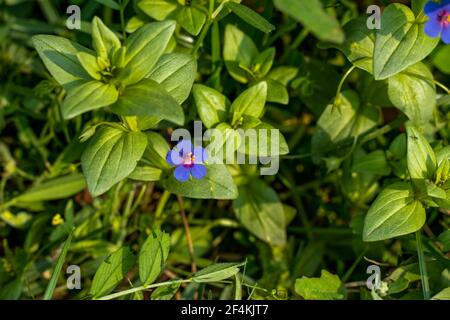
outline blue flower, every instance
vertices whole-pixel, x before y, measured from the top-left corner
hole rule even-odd
[[[429,18],[425,25],[424,29],[426,34],[433,38],[437,37],[442,33],[442,39],[445,44],[450,44],[450,0],[441,0],[440,2],[430,1],[426,4],[424,9],[425,13]]]
[[[189,179],[190,175],[196,179],[202,179],[206,175],[207,171],[206,167],[202,164],[207,158],[207,153],[205,149],[199,146],[194,147],[190,141],[186,140],[182,140],[171,150],[169,150],[166,156],[166,160],[169,165],[177,167],[174,171],[174,175],[177,180],[181,182],[185,182]]]

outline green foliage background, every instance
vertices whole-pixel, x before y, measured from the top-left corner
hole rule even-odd
[[[278,0],[88,0],[0,0],[0,161],[0,299],[376,299],[450,299],[449,249],[450,175],[449,119],[450,47],[424,33],[424,1]],[[269,155],[280,158],[280,171],[274,176],[260,176],[260,165],[207,165],[208,173],[204,179],[178,183],[164,157],[171,147],[170,134],[175,128],[191,128],[196,119],[209,129],[280,129],[279,144]],[[381,30],[368,30],[366,8],[373,3],[382,7]],[[81,30],[69,30],[66,25],[68,5],[81,7]],[[366,285],[368,266],[379,265],[382,283],[371,291]],[[66,284],[74,274],[66,273],[68,265],[80,266],[81,288],[70,290]],[[236,150],[247,155],[262,155],[247,148]],[[240,139],[235,130],[228,139]]]

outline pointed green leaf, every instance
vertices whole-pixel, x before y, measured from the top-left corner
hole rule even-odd
[[[375,79],[380,80],[385,79],[402,71],[408,67],[422,60],[431,53],[439,41],[438,37],[432,38],[425,34],[424,29],[425,20],[422,18],[416,18],[413,12],[405,5],[398,3],[388,5],[382,14],[381,23],[381,29],[377,31],[374,52],[374,66],[373,70]]]
[[[275,26],[270,23],[265,19],[254,11],[244,5],[234,2],[225,2],[225,7],[229,9],[243,20],[249,24],[263,32],[267,33],[275,30]]]
[[[172,174],[167,180],[163,181],[163,186],[172,193],[176,193],[189,198],[202,199],[235,199],[238,195],[237,187],[234,183],[232,178],[225,165],[221,164],[209,164],[211,165],[206,165],[207,173],[205,177],[198,180],[191,177],[188,181],[181,183]]]
[[[91,80],[93,81],[86,82],[70,90],[67,95],[61,107],[63,116],[66,119],[70,119],[85,112],[89,111],[110,105],[117,101],[118,96],[118,92],[114,85],[102,83],[103,82]]]
[[[237,199],[233,201],[233,207],[237,218],[242,224],[247,229],[258,238],[272,245],[283,245],[286,241],[286,229],[283,207],[275,191],[264,183],[258,180],[255,180],[248,184],[239,187],[239,195]]]
[[[144,133],[140,132],[127,132],[120,129],[107,126],[103,126],[96,130],[95,134],[90,140],[81,158],[81,162],[84,174],[86,178],[89,190],[93,196],[97,196],[107,191],[114,185],[131,174],[145,150],[147,143],[147,139]]]
[[[408,116],[409,119],[416,125],[423,125],[432,120],[436,104],[436,88],[434,82],[433,76],[429,69],[422,63],[418,63],[409,67],[403,71],[388,79],[388,90],[389,98],[394,105]]]
[[[180,53],[172,53],[168,54],[164,54],[147,77],[161,84],[172,97],[180,104],[184,102],[189,96],[197,71],[197,62],[191,55]]]
[[[184,121],[184,113],[181,107],[175,99],[159,84],[153,80],[149,79],[144,79],[138,83],[127,87],[117,101],[111,108],[112,111],[122,116],[134,116],[153,117],[159,120],[167,120],[179,125],[183,125]]]
[[[92,22],[92,29],[93,47],[99,56],[103,58],[108,59],[111,61],[114,54],[121,46],[120,40],[118,38],[102,21],[102,20],[95,16]]]
[[[76,43],[61,37],[49,35],[37,35],[32,38],[33,44],[51,75],[55,78],[55,80],[67,90],[82,80],[87,80],[92,79],[79,62],[76,55],[80,52],[83,52],[90,55],[94,55],[92,51]]]
[[[93,279],[90,293],[94,298],[98,298],[111,292],[123,279],[135,261],[135,257],[127,246],[114,252],[103,261],[97,270]]]
[[[425,210],[421,202],[414,198],[414,192],[410,184],[403,182],[399,182],[390,185],[381,191],[370,208],[365,219],[363,234],[363,241],[378,241],[392,238],[412,233],[420,229],[425,222]]]
[[[437,165],[436,157],[434,152],[430,145],[424,136],[420,133],[418,129],[411,125],[407,125],[407,165],[408,169],[411,179],[431,179],[436,171]]]
[[[341,281],[337,275],[334,275],[325,270],[322,270],[320,278],[314,278],[302,277],[301,279],[297,279],[295,283],[295,292],[307,300],[340,300],[345,298],[346,294],[345,289]]]
[[[177,21],[183,29],[184,29],[189,33],[195,36],[199,34],[206,20],[206,14],[196,8],[192,6],[183,6],[177,15]]]
[[[170,247],[170,238],[168,234],[158,230],[152,232],[144,243],[139,253],[139,273],[140,279],[144,286],[153,283],[162,271],[164,269],[164,265],[169,253]]]
[[[228,109],[229,109],[230,103],[226,96],[215,90],[206,86],[199,84],[195,84],[193,87],[193,94],[199,116],[203,123],[207,128],[210,128],[221,122],[226,121]]]
[[[175,29],[176,23],[173,21],[168,20],[163,22],[153,22],[142,27],[132,34],[125,42],[126,51],[125,62],[125,71],[118,77],[126,84],[133,84],[139,81],[149,74],[164,52]]]

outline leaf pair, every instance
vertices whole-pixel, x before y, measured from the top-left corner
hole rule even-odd
[[[232,25],[227,25],[225,31],[225,35],[223,51],[223,58],[227,69],[230,75],[236,80],[242,83],[251,83],[261,81],[267,82],[267,101],[276,103],[287,104],[289,100],[289,96],[286,87],[287,82],[291,80],[296,74],[290,75],[288,79],[280,79],[279,73],[287,70],[280,69],[275,73],[270,72],[275,58],[275,48],[271,47],[259,52],[254,42],[251,38],[236,27]],[[289,73],[284,72],[284,76]]]
[[[104,296],[111,292],[124,278],[136,261],[135,257],[128,247],[123,247],[109,255],[100,265],[96,272],[91,286],[90,293],[94,299]],[[158,230],[154,230],[141,247],[138,260],[139,264],[139,275],[141,282],[144,286],[148,285],[154,282],[162,271],[170,249],[170,238],[168,234]]]
[[[445,149],[440,154],[440,162],[438,162],[435,153],[423,135],[413,125],[407,125],[407,166],[411,182],[397,182],[388,186],[382,190],[368,211],[365,222],[363,234],[364,241],[375,241],[387,239],[411,233],[420,229],[425,222],[426,217],[425,210],[425,206],[447,206],[449,199],[449,195],[448,190],[441,189],[440,176],[448,162],[450,155]],[[443,187],[447,188],[444,181]]]
[[[216,148],[222,148],[229,139],[233,139],[234,152],[235,150],[248,155],[260,155],[261,146],[266,151],[269,156],[275,156],[288,153],[289,151],[285,140],[281,133],[277,132],[276,137],[272,136],[274,128],[268,124],[260,120],[264,113],[268,87],[266,82],[262,81],[242,92],[232,103],[222,94],[211,88],[198,84],[193,86],[193,94],[199,116],[207,128],[214,128],[219,131],[222,138],[211,144],[209,150]],[[266,138],[266,146],[260,136],[265,134]],[[251,143],[245,143],[245,138],[252,139]],[[253,132],[254,136],[249,135]]]

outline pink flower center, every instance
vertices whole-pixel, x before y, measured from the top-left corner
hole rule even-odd
[[[439,14],[438,16],[438,20],[440,24],[444,27],[447,27],[450,23],[450,12],[446,10],[442,10]]]
[[[183,161],[183,166],[188,167],[192,167],[194,165],[195,161],[195,157],[192,152],[190,152],[184,156]]]

